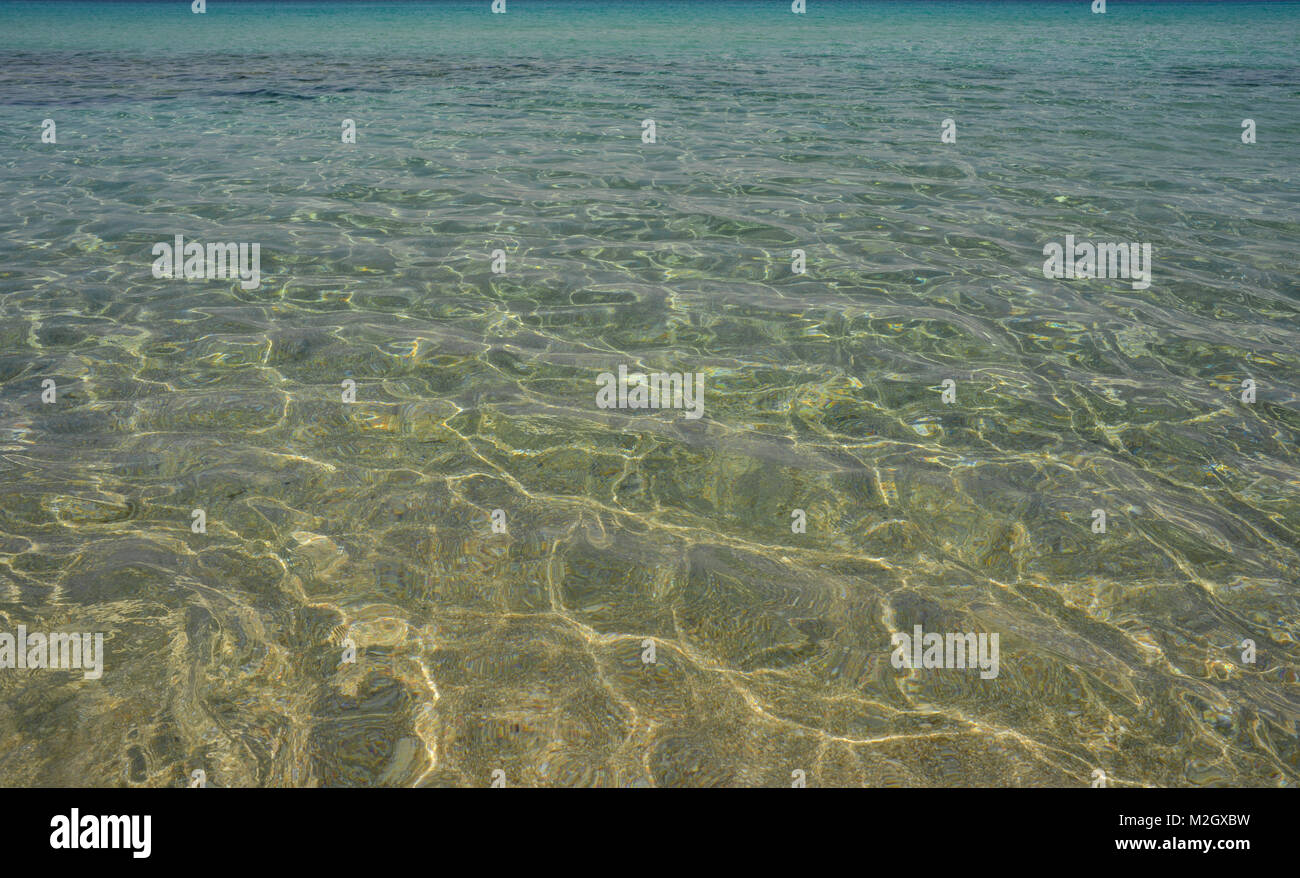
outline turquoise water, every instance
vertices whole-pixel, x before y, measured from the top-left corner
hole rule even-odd
[[[0,670],[0,784],[183,786],[200,769],[211,785],[487,785],[498,769],[511,785],[788,785],[798,769],[811,785],[1089,785],[1101,769],[1111,785],[1289,785],[1300,781],[1300,344],[1300,61],[1300,3],[1120,3],[1095,16],[1086,3],[809,2],[806,16],[782,2],[509,2],[505,16],[476,3],[210,3],[202,16],[183,3],[0,3],[0,630],[105,632],[104,677],[54,670]],[[151,247],[179,235],[202,242],[259,242],[262,285],[154,278]],[[1153,283],[1043,278],[1043,246],[1067,237],[1152,244]],[[598,409],[596,376],[618,368],[702,374],[706,414]],[[999,633],[1000,673],[892,667],[891,633],[925,631]],[[340,142],[342,120],[356,121],[356,144]],[[791,272],[793,249],[806,251],[807,274]]]

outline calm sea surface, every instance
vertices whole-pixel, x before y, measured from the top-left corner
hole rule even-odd
[[[811,785],[1088,785],[1099,768],[1113,785],[1292,785],[1300,781],[1300,3],[1112,3],[1106,16],[1074,3],[809,2],[804,16],[784,2],[539,2],[372,3],[209,3],[203,16],[184,3],[0,3],[0,632],[104,632],[103,678],[50,669],[0,669],[0,785],[183,785],[200,768],[212,785],[486,785],[496,769],[518,785],[785,785],[802,769]],[[702,374],[706,414],[597,409],[596,377],[618,368]],[[1043,246],[1066,239],[1151,243],[1153,281],[1044,279]],[[153,278],[154,243],[259,242],[262,285]],[[1000,671],[894,668],[891,633],[998,633]],[[1242,119],[1256,120],[1258,143],[1242,144]],[[957,143],[939,142],[943,119],[956,121]],[[792,250],[806,251],[807,274],[791,272]],[[642,120],[655,119],[657,143],[642,143]]]

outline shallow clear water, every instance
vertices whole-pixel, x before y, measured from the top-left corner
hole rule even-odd
[[[1300,779],[1300,396],[1297,392],[1300,216],[1300,3],[1112,4],[1104,17],[1078,3],[809,2],[803,17],[783,3],[525,2],[492,16],[487,3],[273,4],[211,2],[202,17],[183,4],[0,4],[0,631],[104,631],[104,677],[52,670],[0,670],[0,784],[181,785],[199,768],[213,785],[485,784],[499,768],[510,785],[785,785],[802,769],[811,785],[1087,785],[1099,768],[1113,785],[1295,785]],[[596,408],[596,376],[618,367],[703,373],[706,416]],[[174,238],[261,243],[262,286],[153,278],[151,246]],[[1044,279],[1043,246],[1066,237],[1153,244],[1153,284]],[[890,634],[924,630],[1000,634],[1000,673],[894,668]],[[1258,143],[1240,142],[1243,118],[1257,120]],[[340,143],[341,120],[356,120],[357,144]],[[57,121],[57,144],[41,143],[42,119]],[[791,273],[792,249],[807,251],[807,274]],[[940,143],[942,119],[956,120],[957,143]],[[1258,382],[1254,405],[1238,399],[1244,378]],[[791,533],[793,509],[807,511],[807,533]],[[56,380],[57,402],[41,403],[42,379]],[[504,510],[508,533],[492,533],[491,510]],[[348,637],[358,661],[339,664]]]

